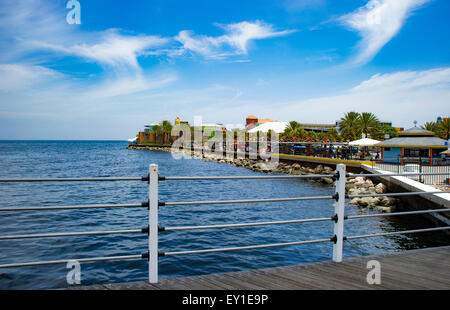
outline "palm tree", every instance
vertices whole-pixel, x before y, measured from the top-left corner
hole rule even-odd
[[[338,132],[335,128],[331,128],[326,135],[325,135],[330,142],[335,142],[340,140],[340,137]]]
[[[437,126],[437,130],[439,137],[443,138],[441,139],[449,140],[450,122],[450,118],[444,118],[439,122]]]
[[[169,140],[170,142],[171,132],[173,127],[171,123],[169,121],[165,120],[161,122],[163,123],[162,124],[163,138],[163,144],[165,144],[169,141],[166,140]],[[168,135],[169,139],[167,139],[167,137]]]
[[[345,114],[343,118],[341,118],[339,127],[343,137],[346,139],[351,141],[356,139],[361,134],[359,121],[360,117],[359,113],[355,112],[349,112]]]
[[[301,125],[297,122],[295,121],[291,121],[287,127],[286,126],[285,130],[283,134],[283,137],[292,138],[298,138],[302,139],[305,135],[305,132]]]
[[[151,131],[152,132],[155,134],[155,141],[153,142],[157,143],[157,140],[158,136],[162,134],[163,133],[163,129],[162,126],[158,125],[153,125]]]
[[[367,138],[369,134],[374,135],[376,134],[380,126],[378,118],[372,113],[366,112],[364,112],[360,114],[358,122],[359,128],[360,131],[365,134]]]
[[[438,129],[438,124],[435,122],[427,122],[422,126],[421,127],[421,128],[429,131],[437,133]]]

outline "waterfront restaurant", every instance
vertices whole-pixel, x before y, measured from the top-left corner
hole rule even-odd
[[[433,159],[438,159],[440,153],[448,148],[447,141],[436,137],[434,133],[417,127],[414,127],[407,130],[400,132],[398,137],[393,138],[379,143],[376,146],[381,148],[381,157],[384,161],[399,162],[402,164],[407,160],[414,159],[418,160],[419,159],[426,161],[430,161],[432,163]]]

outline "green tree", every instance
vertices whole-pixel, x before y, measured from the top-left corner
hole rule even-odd
[[[378,132],[374,135],[372,135],[372,138],[375,139],[385,139],[385,135],[388,134],[390,139],[398,136],[398,131],[393,127],[385,125],[382,126],[380,126]]]
[[[364,133],[366,137],[375,135],[378,132],[380,125],[378,118],[372,113],[366,112],[364,112],[359,115],[358,122],[359,132]]]
[[[331,128],[326,134],[325,136],[327,137],[327,142],[336,142],[341,140],[341,138],[338,132],[335,128]]]
[[[162,120],[162,124],[163,138],[163,144],[167,144],[170,140],[171,136],[171,133],[173,126],[168,120],[164,120],[163,122]]]
[[[305,136],[305,131],[299,123],[295,121],[291,121],[287,127],[286,126],[285,130],[282,135],[285,138],[296,138],[303,139]]]
[[[439,137],[446,140],[449,140],[450,122],[450,118],[445,118],[439,122],[437,126],[437,132]]]
[[[343,118],[341,118],[339,127],[342,135],[344,139],[352,141],[357,139],[360,135],[361,133],[359,120],[360,118],[360,114],[356,112],[349,112],[345,114]]]
[[[437,134],[438,132],[438,127],[439,127],[437,123],[435,122],[427,122],[422,126],[421,127],[421,128],[435,133]]]

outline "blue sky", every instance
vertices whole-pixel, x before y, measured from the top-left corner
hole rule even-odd
[[[420,124],[448,115],[450,94],[449,40],[450,22],[450,2],[445,0],[308,0],[182,1],[164,0],[130,1],[79,0],[81,7],[81,24],[67,24],[66,17],[69,11],[64,0],[1,0],[0,5],[0,139],[126,139],[132,137],[148,123],[165,119],[173,120],[178,116],[192,123],[195,115],[202,116],[204,122],[215,122],[232,125],[242,124],[246,116],[252,114],[262,118],[313,123],[333,123],[347,111],[374,112],[381,120],[392,121],[395,126],[411,127],[416,119]]]

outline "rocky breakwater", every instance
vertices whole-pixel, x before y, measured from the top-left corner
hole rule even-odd
[[[128,145],[126,149],[130,149],[145,150],[160,151],[171,152],[171,147],[151,146],[141,145],[132,144]]]
[[[214,161],[248,169],[256,172],[271,173],[277,173],[295,175],[329,175],[319,178],[313,178],[308,180],[327,185],[335,185],[335,180],[328,176],[335,174],[335,170],[329,166],[319,165],[313,168],[302,165],[298,163],[294,163],[280,162],[276,165],[271,164],[268,160],[257,160],[245,158],[230,159],[213,153],[201,152],[192,152],[189,150],[181,150],[180,152],[184,152],[186,155],[206,161]],[[361,177],[351,177],[346,179],[346,194],[351,195],[359,195],[382,194],[387,192],[386,186],[382,183],[374,184],[372,180]],[[369,209],[374,209],[383,212],[392,212],[399,203],[398,199],[385,196],[381,196],[354,198],[348,203],[359,206],[362,210]],[[172,152],[171,147],[156,147],[150,146],[130,145],[127,149],[143,149]]]
[[[335,175],[334,169],[327,166],[319,165],[314,168],[303,166],[298,163],[289,163],[281,162],[273,169],[268,161],[245,159],[228,159],[220,158],[212,154],[204,154],[202,158],[206,161],[215,161],[249,169],[256,172],[273,173],[280,173],[294,175]],[[352,177],[347,179],[346,186],[346,193],[349,195],[358,195],[385,194],[388,188],[382,183],[374,184],[372,180],[361,177]],[[356,205],[362,209],[375,209],[386,213],[391,212],[395,209],[400,200],[385,196],[377,196],[375,197],[369,197],[353,198],[350,202],[350,204]],[[324,184],[335,185],[335,180],[331,177],[326,177],[310,179],[312,181]]]
[[[372,180],[361,177],[356,177],[354,178],[348,178],[346,184],[346,193],[351,196],[354,195],[364,195],[379,194],[383,194],[387,192],[386,186],[382,183],[375,185]],[[377,209],[383,212],[392,212],[395,208],[399,201],[398,199],[390,197],[385,196],[381,196],[371,197],[363,197],[353,198],[350,202],[350,204],[356,205],[364,209],[366,208],[371,209]]]

